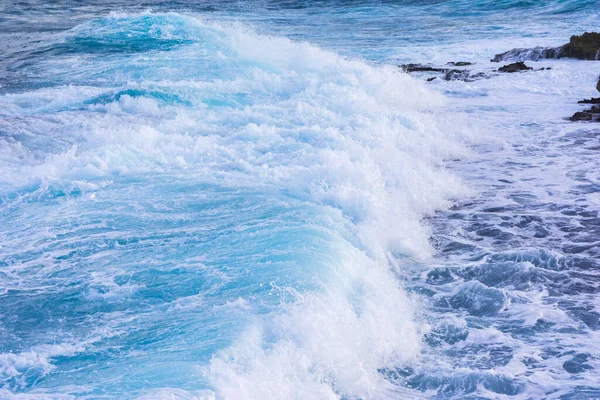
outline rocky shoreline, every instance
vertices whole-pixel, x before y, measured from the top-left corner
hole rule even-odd
[[[572,116],[570,118],[571,121],[589,121],[600,122],[600,98],[590,98],[592,99],[587,99],[579,101],[578,100],[578,104],[592,104],[591,108],[583,111],[577,112]],[[599,84],[600,86],[600,79]]]
[[[579,36],[571,36],[569,43],[555,48],[548,48],[538,47],[530,49],[524,48],[516,48],[500,54],[495,55],[491,62],[512,61],[524,61],[528,60],[537,61],[540,59],[549,59],[572,58],[583,60],[600,60],[600,33],[594,32],[586,32]]]
[[[510,62],[490,72],[475,72],[468,68],[463,67],[472,67],[475,63],[467,61],[455,61],[449,62],[443,67],[434,66],[425,64],[404,64],[398,66],[406,73],[426,74],[426,80],[430,82],[437,79],[448,81],[456,80],[471,82],[481,79],[489,79],[504,73],[520,73],[530,71],[538,71],[552,69],[548,67],[536,69],[525,64],[525,61],[537,61],[545,59],[553,59],[568,58],[592,61],[600,61],[600,33],[594,32],[586,32],[579,36],[571,36],[569,43],[556,47],[516,48],[494,56],[490,62]],[[600,122],[600,98],[592,98],[579,101],[578,104],[588,104],[592,106],[588,109],[577,112],[568,119],[572,121]],[[600,75],[595,88],[600,92]]]

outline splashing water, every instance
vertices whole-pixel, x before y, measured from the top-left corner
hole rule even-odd
[[[515,22],[501,22],[507,35],[546,46],[565,33],[572,18],[585,27],[597,20],[581,2],[450,2],[365,5],[257,4],[247,8],[238,3],[157,5],[154,11],[97,5],[75,10],[65,27],[62,8],[46,8],[56,30],[39,29],[6,7],[4,54],[0,64],[0,185],[0,397],[253,398],[463,398],[467,396],[535,398],[589,398],[597,395],[597,266],[597,165],[593,145],[596,136],[556,117],[574,107],[566,100],[593,94],[576,91],[577,82],[594,80],[593,65],[553,59],[551,71],[472,82],[434,82],[429,86],[389,65],[397,60],[422,62],[469,56],[482,66],[491,53],[512,48],[495,36],[499,13],[531,13],[538,17],[527,32]],[[476,17],[486,21],[458,38],[433,20],[467,23]],[[548,20],[557,20],[557,30],[531,38]],[[427,32],[413,29],[421,15],[431,26]],[[405,13],[406,27],[395,26],[399,8]],[[360,29],[348,31],[348,20],[360,22]],[[442,33],[443,39],[433,46],[431,36]]]

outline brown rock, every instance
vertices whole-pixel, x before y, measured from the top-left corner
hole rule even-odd
[[[512,73],[524,71],[528,70],[532,70],[533,68],[527,66],[522,62],[517,62],[515,63],[509,64],[499,68],[498,69],[499,72]]]
[[[599,60],[600,52],[600,33],[594,32],[586,32],[582,35],[578,36],[571,36],[569,43],[563,46],[559,56],[562,57],[568,57],[586,60]]]
[[[571,36],[569,43],[558,47],[515,48],[504,53],[498,54],[491,60],[492,62],[509,61],[522,61],[529,60],[536,61],[542,59],[574,58],[584,60],[600,60],[600,33],[596,32],[585,32],[584,34]]]
[[[578,101],[578,104],[600,104],[600,98],[592,98],[590,99],[586,99]]]

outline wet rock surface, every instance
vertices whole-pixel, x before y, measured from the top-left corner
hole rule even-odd
[[[459,62],[448,62],[447,65],[460,67],[465,66],[470,66],[476,64],[472,62],[461,61],[457,61]]]
[[[573,114],[569,119],[574,122],[579,121],[600,122],[600,97],[596,98],[585,99],[578,101],[578,104],[590,104],[593,106],[586,110],[580,111]],[[600,77],[595,88],[600,92]]]
[[[572,36],[569,43],[563,46],[559,57],[566,57],[575,58],[583,60],[599,60],[600,50],[600,33],[594,32],[587,32],[580,36]]]
[[[578,104],[600,104],[600,98],[592,98],[590,99],[586,99],[578,101]]]
[[[533,48],[515,48],[506,52],[495,55],[495,57],[490,60],[491,62],[514,61],[524,61],[528,60],[533,61],[537,61],[541,59],[555,59],[559,57],[561,47],[551,48],[553,47],[537,47]]]
[[[534,69],[533,68],[528,66],[523,62],[518,62],[510,64],[509,64],[499,68],[498,69],[499,72],[512,73],[525,71],[530,70]]]
[[[594,105],[590,109],[578,112],[577,112],[572,116],[570,118],[571,121],[589,121],[600,122],[600,106]]]
[[[515,48],[506,52],[495,55],[491,60],[492,62],[511,61],[521,61],[530,60],[535,61],[543,59],[573,58],[583,60],[600,60],[600,33],[594,32],[585,32],[584,34],[571,36],[569,43],[556,47]]]
[[[426,78],[427,83],[433,81],[439,78],[446,81],[451,81],[456,80],[468,82],[472,82],[481,79],[488,79],[497,74],[480,71],[476,72],[465,68],[453,68],[441,67],[423,64],[412,63],[410,64],[403,64],[398,66],[405,72],[410,73],[430,73],[439,74],[436,76],[430,76]],[[518,62],[506,65],[493,72],[511,73],[532,70],[534,69],[526,65],[522,62]],[[462,67],[474,65],[475,63],[464,61],[448,62],[447,65],[457,67]],[[542,70],[551,69],[550,67],[543,67],[537,70]]]
[[[411,63],[412,64],[407,64],[399,65],[399,67],[403,70],[408,73],[419,72],[445,72],[449,70],[447,68],[443,68],[433,67],[428,65]]]
[[[463,69],[439,67],[428,65],[414,63],[412,64],[404,64],[399,66],[402,70],[408,73],[437,73],[441,76],[431,77],[425,79],[430,82],[438,78],[448,81],[455,80],[459,80],[467,82],[471,82],[480,79],[488,78],[491,76],[483,72],[478,72],[474,73],[467,69]],[[458,62],[449,62],[447,65],[459,67],[473,65],[474,63],[463,61]]]
[[[483,72],[473,73],[467,70],[448,70],[444,76],[444,80],[459,80],[467,82],[471,82],[476,80],[488,78],[491,76]]]
[[[594,32],[585,32],[584,34],[571,36],[569,43],[562,46],[554,47],[516,48],[500,54],[495,55],[490,62],[515,61],[499,68],[491,73],[482,71],[475,72],[466,68],[476,63],[468,61],[449,61],[444,67],[415,63],[398,65],[405,73],[420,73],[425,74],[425,81],[430,82],[440,79],[446,81],[458,81],[471,82],[481,79],[488,79],[503,73],[513,73],[529,71],[539,71],[550,70],[550,67],[534,68],[525,64],[525,60],[535,61],[546,59],[573,58],[583,60],[600,60],[600,33]],[[568,120],[575,122],[600,122],[600,98],[591,98],[578,101],[578,104],[592,104],[591,108],[574,113]],[[595,88],[600,92],[600,76]]]

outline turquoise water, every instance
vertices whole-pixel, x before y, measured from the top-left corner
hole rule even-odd
[[[595,29],[600,21],[598,1],[460,1],[385,2],[147,2],[132,6],[124,2],[22,2],[0,5],[0,394],[0,398],[125,398],[280,399],[495,398],[595,398],[600,396],[598,339],[600,304],[597,300],[600,235],[597,129],[563,120],[577,109],[576,100],[593,95],[599,69],[594,62],[543,60],[553,70],[471,82],[427,82],[400,72],[397,63],[474,61],[476,70],[492,72],[491,56],[514,47],[563,44],[571,34]]]

